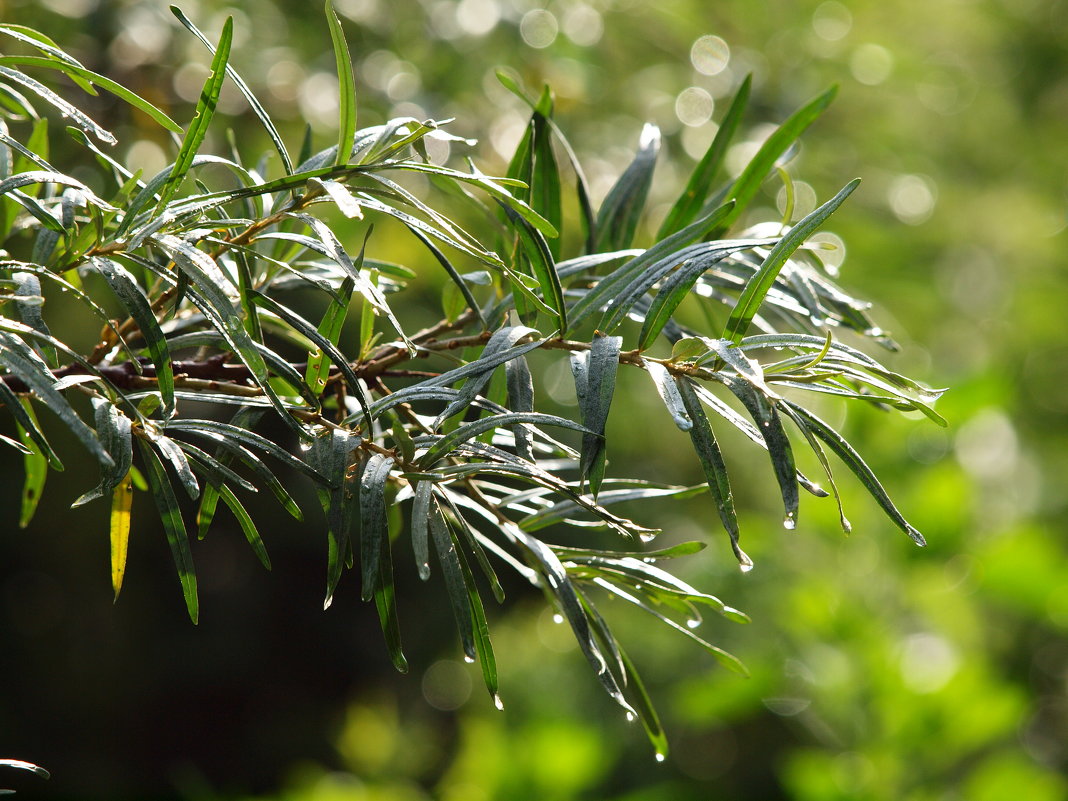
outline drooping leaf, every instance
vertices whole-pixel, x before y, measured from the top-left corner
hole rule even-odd
[[[81,496],[72,505],[72,509],[88,502],[112,493],[127,476],[132,465],[132,443],[131,420],[109,401],[94,398],[93,403],[97,436],[113,460],[113,466],[101,466],[101,480],[97,487]]]
[[[235,516],[246,538],[256,555],[267,570],[271,570],[271,563],[265,547],[255,525],[247,511],[227,485],[223,484],[219,487],[220,496]]]
[[[21,85],[40,97],[60,112],[63,116],[71,119],[75,125],[87,133],[91,133],[102,142],[109,144],[116,144],[117,140],[114,135],[100,126],[79,109],[39,82],[19,70],[4,66],[0,66],[0,76]]]
[[[622,338],[595,335],[590,348],[585,392],[580,401],[580,408],[583,424],[587,431],[583,434],[580,463],[580,476],[589,480],[592,493],[595,498],[604,477],[606,462],[605,429],[609,412],[613,398]]]
[[[728,473],[717,441],[699,400],[696,395],[690,378],[680,375],[676,380],[676,385],[692,425],[689,433],[703,470],[720,518],[730,538],[732,548],[743,570],[750,570],[753,565],[752,561],[739,546],[739,528]]]
[[[177,570],[188,614],[195,625],[198,621],[199,611],[196,576],[185,525],[170,480],[162,463],[153,448],[145,440],[137,439],[138,444],[146,469],[146,475],[162,521]]]
[[[443,421],[456,414],[467,409],[479,394],[483,392],[498,364],[492,366],[468,378],[456,399],[450,403],[436,419],[432,428],[437,429]],[[492,335],[481,352],[478,362],[485,360],[492,363],[494,357],[511,349],[523,338],[538,334],[537,329],[524,326],[509,326],[498,330]]]
[[[801,421],[811,432],[815,436],[827,445],[846,465],[857,477],[891,520],[919,546],[927,545],[923,535],[908,522],[894,504],[874,473],[847,440],[825,422],[800,405],[784,400],[783,403],[787,405],[793,413],[792,418]]]
[[[386,484],[395,462],[391,457],[380,453],[374,453],[368,459],[361,473],[360,490],[361,590],[362,600],[367,601],[371,600],[380,581],[380,557],[384,549],[389,548],[385,495]]]
[[[20,428],[33,442],[37,449],[46,456],[51,469],[62,471],[64,466],[50,446],[35,420],[22,405],[17,395],[8,387],[6,382],[0,380],[0,403],[12,414]]]
[[[429,527],[441,567],[447,592],[465,656],[471,660],[476,659],[476,650],[473,634],[473,623],[471,601],[460,565],[460,555],[455,541],[437,503],[432,500],[429,507]]]
[[[746,408],[764,439],[772,462],[774,472],[782,495],[785,512],[784,525],[787,529],[795,529],[797,524],[799,498],[796,467],[793,451],[775,403],[771,400],[753,384],[743,380],[728,378],[724,382]]]
[[[60,392],[55,389],[56,380],[40,357],[20,339],[6,332],[0,332],[0,363],[25,382],[44,403],[104,466],[114,463],[90,427],[85,424]],[[13,327],[13,322],[0,319],[0,323]],[[25,429],[31,433],[35,428],[32,424]]]
[[[411,513],[411,536],[414,555],[418,573],[421,580],[426,581],[430,576],[428,538],[431,514],[435,513],[431,507],[433,484],[428,480],[415,482],[414,498]]]
[[[677,427],[683,431],[691,431],[693,423],[688,414],[677,386],[667,368],[659,362],[645,359],[644,365],[653,381],[657,391]]]
[[[172,414],[175,408],[173,371],[167,342],[148,299],[131,274],[118,262],[102,257],[93,257],[90,262],[94,268],[107,282],[130,316],[137,324],[145,340],[156,371],[156,376],[166,415]]]
[[[127,560],[128,544],[131,527],[131,519],[133,495],[133,487],[130,474],[128,471],[112,491],[109,525],[111,575],[114,597],[117,602],[123,583]]]
[[[353,461],[352,453],[360,441],[358,437],[344,430],[335,428],[314,439],[308,452],[309,463],[321,475],[327,478],[316,490],[327,520],[328,561],[327,570],[327,588],[323,608],[330,606],[344,566],[349,557],[351,545],[349,528],[354,518],[355,507],[361,500],[357,486],[360,464]]]

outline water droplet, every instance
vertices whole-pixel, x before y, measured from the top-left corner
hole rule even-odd
[[[748,573],[752,571],[754,566],[752,562],[742,563],[739,566],[742,573]]]
[[[553,616],[553,622],[557,624],[562,624],[564,621],[564,616],[556,612]]]
[[[637,719],[636,718],[633,712],[629,711],[627,711],[625,716],[628,723],[629,722],[633,722]]]
[[[470,664],[475,662],[475,658],[469,655],[465,654],[464,656],[464,660],[465,662]]]
[[[691,629],[695,629],[699,627],[702,622],[700,618],[691,618],[686,621],[687,627]]]
[[[493,698],[494,706],[499,710],[503,711],[504,707],[503,703],[501,699],[497,693],[493,693]]]
[[[664,762],[666,758],[664,754],[660,752],[656,752],[655,756],[656,762],[660,763]]]
[[[788,530],[796,530],[796,518],[792,512],[786,515],[783,522],[784,527]]]
[[[648,543],[653,541],[656,537],[656,533],[644,533],[640,535],[640,540],[644,543]]]
[[[647,564],[654,564],[656,560],[654,558],[646,557],[642,559],[642,561]]]

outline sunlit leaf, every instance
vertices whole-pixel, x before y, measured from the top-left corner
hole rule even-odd
[[[187,129],[175,162],[160,192],[160,196],[156,207],[157,211],[166,206],[177,192],[191,165],[205,137],[216,108],[226,74],[225,68],[228,60],[233,36],[233,17],[227,17],[212,62],[209,75],[202,90],[193,119]]]

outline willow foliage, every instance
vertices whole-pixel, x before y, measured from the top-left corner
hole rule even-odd
[[[530,105],[530,121],[503,178],[436,164],[427,156],[426,139],[450,136],[441,122],[406,118],[359,129],[351,62],[343,30],[328,3],[327,18],[341,86],[337,143],[322,152],[292,155],[265,108],[229,63],[232,21],[214,42],[176,9],[176,15],[211,51],[211,68],[193,118],[183,127],[146,100],[86,68],[39,32],[3,24],[0,33],[21,55],[0,55],[0,398],[13,433],[0,443],[26,466],[20,523],[31,520],[48,473],[64,467],[46,432],[63,425],[99,465],[99,480],[74,503],[109,503],[113,592],[123,586],[134,491],[151,491],[192,621],[199,612],[191,523],[201,537],[209,533],[220,501],[233,512],[257,559],[271,565],[255,519],[273,502],[299,521],[306,516],[276,472],[283,466],[314,484],[323,513],[308,516],[326,537],[325,604],[329,604],[347,569],[357,572],[362,600],[375,603],[394,664],[406,668],[394,574],[413,559],[420,578],[440,570],[464,653],[480,663],[489,694],[500,704],[486,602],[504,599],[498,571],[514,571],[538,589],[569,625],[602,686],[627,713],[641,719],[659,755],[667,742],[632,662],[597,609],[609,598],[636,605],[742,673],[742,664],[694,631],[701,607],[738,622],[746,616],[676,577],[663,563],[704,547],[696,542],[656,549],[657,531],[612,511],[620,503],[705,493],[743,570],[751,569],[717,432],[734,427],[767,453],[782,496],[785,527],[798,526],[799,495],[838,496],[831,465],[844,464],[904,533],[923,544],[854,447],[805,405],[811,392],[939,418],[930,405],[939,394],[889,369],[836,336],[846,329],[892,348],[858,301],[836,284],[809,238],[858,186],[855,180],[809,215],[736,230],[763,181],[776,174],[795,142],[831,101],[832,89],[783,122],[734,181],[714,182],[746,107],[750,82],[743,82],[712,145],[651,242],[637,243],[660,146],[660,133],[647,125],[634,159],[596,210],[580,166],[554,118],[551,91],[529,98],[511,78],[501,80]],[[665,410],[663,418],[637,421],[646,430],[673,424],[689,435],[705,484],[684,488],[616,474],[606,427],[621,371],[643,371]],[[80,91],[113,93],[174,136],[174,161],[156,176],[133,173],[107,153],[117,138],[76,106]],[[264,128],[279,158],[244,162],[236,147],[227,156],[203,152],[225,82],[234,81]],[[539,411],[539,375],[526,361],[535,352],[568,362],[578,402],[576,420]],[[445,317],[430,327],[410,331],[403,290],[438,268],[446,273]],[[52,334],[47,301],[61,294],[101,330],[95,346],[85,350]],[[374,221],[391,217],[418,239],[423,257],[403,266],[375,259]],[[619,547],[563,547],[548,537],[560,527],[609,530]],[[67,172],[47,161],[49,136],[73,136],[85,158]],[[561,252],[562,197],[577,195],[580,253]],[[830,492],[797,471],[796,448],[813,450]],[[326,311],[310,319],[297,310],[295,290],[317,292]],[[403,185],[410,173],[432,178],[433,199],[423,200]],[[288,427],[282,443],[256,431],[268,415]],[[473,233],[457,220],[474,206],[481,222]],[[59,91],[47,83],[58,72],[80,88]],[[356,342],[340,336],[345,320],[359,318]],[[73,177],[95,169],[93,187]]]

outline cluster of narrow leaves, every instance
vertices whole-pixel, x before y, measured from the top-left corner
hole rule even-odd
[[[326,605],[347,569],[358,566],[361,596],[375,603],[392,661],[405,670],[392,558],[405,540],[423,580],[439,570],[467,658],[479,661],[489,693],[497,700],[497,674],[483,599],[504,597],[498,570],[512,570],[538,588],[567,623],[607,692],[645,727],[659,755],[667,743],[638,674],[594,603],[610,597],[631,603],[693,640],[733,670],[742,665],[695,632],[703,605],[734,621],[746,617],[676,577],[660,562],[697,551],[702,542],[649,550],[657,532],[612,512],[614,504],[708,493],[743,570],[753,565],[742,549],[728,470],[714,431],[732,426],[769,453],[789,529],[796,526],[800,491],[837,497],[829,455],[845,464],[898,526],[922,543],[852,445],[796,398],[815,392],[938,417],[928,405],[937,395],[833,336],[844,328],[889,344],[856,301],[834,283],[809,238],[856,188],[855,181],[799,222],[786,218],[733,234],[769,175],[791,184],[784,166],[797,139],[832,100],[828,91],[784,121],[734,180],[720,181],[725,152],[741,125],[750,83],[742,83],[710,147],[648,247],[636,247],[660,144],[659,131],[647,125],[634,160],[595,210],[581,166],[555,121],[550,90],[533,99],[505,75],[500,79],[531,107],[529,125],[503,178],[436,164],[427,156],[426,139],[448,136],[437,122],[403,119],[359,129],[352,66],[343,31],[328,2],[326,14],[340,82],[338,141],[315,153],[308,135],[295,159],[261,103],[230,64],[232,21],[212,41],[176,8],[175,15],[209,50],[212,66],[194,115],[185,129],[142,98],[88,69],[38,31],[0,24],[0,34],[29,55],[0,55],[0,395],[17,436],[0,435],[26,462],[21,524],[30,522],[49,471],[64,468],[45,431],[59,423],[99,462],[101,480],[74,503],[109,502],[113,590],[122,588],[134,489],[151,490],[191,618],[198,618],[197,584],[184,494],[196,505],[196,535],[207,535],[221,501],[234,515],[256,556],[269,568],[269,553],[245,504],[264,489],[297,521],[304,515],[281,479],[303,474],[317,489],[327,541]],[[606,426],[620,369],[645,372],[667,412],[662,422],[688,433],[706,483],[686,488],[611,474]],[[51,70],[74,84],[65,94],[111,92],[174,135],[175,161],[154,177],[133,173],[107,153],[116,138],[40,79]],[[224,81],[237,85],[276,151],[250,166],[232,142],[228,156],[202,152]],[[541,413],[527,356],[569,359],[578,405],[577,420]],[[443,320],[416,333],[405,329],[405,308],[392,297],[432,269],[447,273]],[[48,163],[49,126],[59,112],[97,178],[93,188]],[[102,327],[93,347],[80,349],[51,332],[43,308],[47,297]],[[373,220],[412,234],[425,258],[405,266],[373,259]],[[560,527],[618,534],[620,547],[563,547],[545,538]],[[573,183],[579,211],[576,254],[563,253],[564,197]],[[793,449],[798,442],[813,452],[831,493],[797,470]],[[427,202],[403,184],[412,172],[430,180],[442,202]],[[287,427],[289,440],[256,432],[265,416]],[[478,236],[468,232],[443,205],[478,221]],[[348,319],[358,320],[358,337],[341,336]]]

